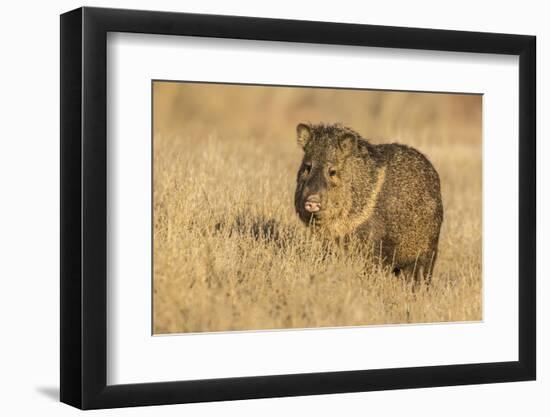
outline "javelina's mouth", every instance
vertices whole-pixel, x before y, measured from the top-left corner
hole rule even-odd
[[[303,217],[306,222],[311,225],[315,224],[319,226],[322,222],[324,217],[324,213],[321,209],[320,211],[313,213],[306,212]]]

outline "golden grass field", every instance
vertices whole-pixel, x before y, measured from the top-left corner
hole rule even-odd
[[[155,334],[191,332],[353,326],[381,324],[477,321],[482,319],[482,157],[481,96],[324,89],[291,88],[155,82],[153,112],[153,218],[154,222],[153,329]],[[444,211],[438,258],[431,286],[415,288],[374,265],[365,269],[365,256],[359,251],[334,247],[328,252],[316,236],[310,234],[296,216],[294,206],[295,178],[303,153],[296,143],[295,125],[301,122],[341,122],[357,131],[374,143],[399,142],[414,146],[428,157],[440,174]]]

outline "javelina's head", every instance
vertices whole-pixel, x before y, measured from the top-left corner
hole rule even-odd
[[[295,207],[300,219],[309,225],[314,224],[321,226],[335,221],[341,216],[345,216],[352,205],[352,179],[357,167],[353,160],[358,153],[359,135],[352,130],[338,125],[325,125],[297,124],[297,141],[304,151],[304,156],[297,175],[297,185],[295,193]]]

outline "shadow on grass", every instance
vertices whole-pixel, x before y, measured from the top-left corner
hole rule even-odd
[[[215,224],[214,229],[216,233],[225,233],[228,237],[237,236],[248,236],[259,242],[276,245],[278,247],[282,248],[294,243],[300,237],[296,227],[290,225],[286,225],[275,219],[262,216],[252,216],[242,213],[240,213],[232,219],[219,221]]]
[[[412,281],[395,267],[385,265],[375,249],[375,245],[364,241],[354,236],[347,236],[341,239],[333,239],[326,235],[311,233],[309,229],[302,225],[282,222],[277,219],[251,213],[241,212],[230,218],[220,220],[214,224],[214,234],[224,238],[251,238],[259,244],[269,245],[284,256],[289,248],[292,256],[297,256],[304,262],[311,258],[312,265],[319,262],[349,264],[362,264],[361,274],[364,278],[371,279],[376,276],[384,276],[388,279],[398,278],[408,285],[412,285]]]

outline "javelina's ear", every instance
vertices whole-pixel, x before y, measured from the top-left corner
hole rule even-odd
[[[349,155],[350,154],[356,149],[357,145],[357,138],[355,135],[351,134],[346,134],[340,139],[339,143],[339,146],[342,151],[345,155]]]
[[[296,126],[297,135],[297,141],[299,145],[303,148],[305,148],[307,144],[310,140],[312,136],[312,132],[311,131],[310,126],[306,125],[306,124],[301,123]]]

